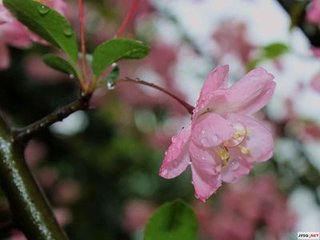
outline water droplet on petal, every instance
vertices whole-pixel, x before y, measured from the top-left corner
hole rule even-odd
[[[108,82],[107,85],[107,89],[109,90],[113,90],[115,88],[115,84],[112,82]]]
[[[71,28],[67,28],[63,30],[64,35],[67,37],[71,37],[73,34],[73,32]]]
[[[161,170],[161,175],[166,176],[168,175],[168,171],[166,169],[162,169],[164,170]]]
[[[214,133],[211,137],[213,142],[218,142],[219,139],[217,135],[215,134]]]
[[[49,12],[50,8],[48,8],[48,7],[44,5],[40,5],[38,8],[38,13],[39,11],[40,15],[44,16],[45,15]]]
[[[230,165],[230,169],[231,171],[235,171],[239,169],[240,165],[239,162],[235,161],[232,161]]]

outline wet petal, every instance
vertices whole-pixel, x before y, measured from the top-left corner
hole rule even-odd
[[[245,162],[238,159],[234,159],[222,172],[222,180],[223,182],[232,183],[237,182],[239,179],[245,175],[248,175],[252,167],[252,164],[248,163]],[[231,154],[231,158],[233,158],[233,154]]]
[[[262,68],[258,68],[251,71],[238,81],[232,87],[226,91],[226,102],[221,105],[218,109],[218,112],[236,112],[240,113],[251,114],[256,112],[266,105],[272,96],[275,88],[275,82],[273,81],[274,77]]]
[[[239,114],[229,114],[227,118],[231,121],[238,122],[242,124],[246,127],[247,135],[245,139],[241,145],[235,148],[231,148],[234,155],[237,155],[249,163],[266,161],[272,157],[274,146],[273,138],[270,130],[265,127],[262,123],[252,117],[247,116]]]
[[[221,176],[220,174],[221,168],[216,162],[213,155],[207,151],[202,149],[190,142],[189,146],[189,150],[192,161],[191,167],[192,169],[192,176],[195,193],[196,198],[197,198],[204,202],[221,186]]]
[[[229,67],[226,65],[222,66],[218,66],[211,72],[209,74],[201,90],[200,95],[199,101],[201,101],[203,97],[204,97],[207,95],[212,93],[222,87],[223,88],[227,87],[227,83]]]
[[[205,111],[205,107],[207,106],[210,101],[210,99],[214,98],[215,96],[214,92],[220,89],[225,89],[227,86],[228,75],[229,67],[226,65],[222,66],[217,66],[208,76],[201,90],[199,99],[198,99],[194,112],[195,115],[199,115]]]
[[[191,138],[193,142],[197,145],[201,147],[208,148],[220,145],[222,143],[227,140],[231,137],[233,133],[233,129],[230,123],[225,119],[219,115],[214,113],[206,113],[202,115],[197,119],[192,122],[192,134]]]
[[[168,149],[166,153],[159,172],[159,175],[163,177],[168,179],[173,178],[181,174],[187,167],[190,160],[189,158],[188,151],[188,144],[190,136],[191,130],[190,125],[188,128],[182,129],[180,133],[176,136],[172,138],[172,142]]]

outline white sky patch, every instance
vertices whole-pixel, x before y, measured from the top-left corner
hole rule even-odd
[[[320,141],[314,141],[312,142],[306,143],[304,146],[306,152],[312,165],[318,169],[320,172],[320,160],[319,155],[320,157]],[[320,221],[319,222],[320,224]]]
[[[66,118],[62,121],[54,124],[50,127],[50,130],[55,133],[63,136],[71,136],[83,131],[87,127],[88,123],[88,118],[85,112],[81,111],[77,111]]]
[[[319,232],[320,230],[320,209],[318,205],[316,204],[315,197],[312,193],[311,191],[306,188],[301,187],[292,192],[289,198],[290,206],[291,204],[292,209],[294,209],[297,215],[297,219],[296,230],[298,232],[310,232],[314,231]]]

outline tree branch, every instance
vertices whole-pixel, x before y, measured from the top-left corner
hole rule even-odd
[[[23,149],[19,143],[19,142],[14,141],[12,136],[1,116],[0,117],[0,184],[9,202],[15,223],[24,233],[28,239],[37,240],[65,240],[67,237],[56,221],[49,205],[43,193],[40,189],[23,158]]]
[[[84,110],[88,108],[91,95],[92,94],[86,94],[88,95],[83,94],[80,98],[69,104],[57,110],[52,113],[33,123],[25,127],[21,128],[13,128],[11,129],[13,136],[14,140],[19,141],[25,141],[27,140],[33,135],[41,130],[46,128],[58,121],[62,121],[63,119],[67,117],[71,114],[79,110]]]

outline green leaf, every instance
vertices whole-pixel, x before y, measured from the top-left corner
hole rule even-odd
[[[46,54],[43,58],[44,63],[50,67],[56,70],[64,73],[71,74],[74,76],[77,76],[76,70],[73,68],[71,64],[64,59],[60,57],[53,54]]]
[[[194,213],[190,207],[182,201],[178,200],[173,202],[164,204],[160,208],[156,210],[152,217],[150,219],[146,226],[144,240],[193,240],[197,239],[197,222],[196,217]]]
[[[275,42],[275,43],[270,44],[263,47],[264,57],[268,59],[274,59],[288,52],[289,52],[290,49],[289,46],[283,43],[279,42]]]
[[[78,51],[75,33],[66,19],[57,12],[46,6],[38,2],[31,0],[3,0],[4,5],[25,25],[31,30],[36,33],[43,38],[54,45],[62,49],[70,58],[74,64],[77,62],[78,55]]]
[[[99,77],[102,72],[109,66],[113,63],[121,59],[140,59],[144,57],[148,54],[149,50],[148,46],[142,42],[134,40],[126,39],[122,39],[113,39],[106,42],[98,46],[95,50],[93,56],[93,61],[92,68],[93,66],[93,71],[96,77]]]

